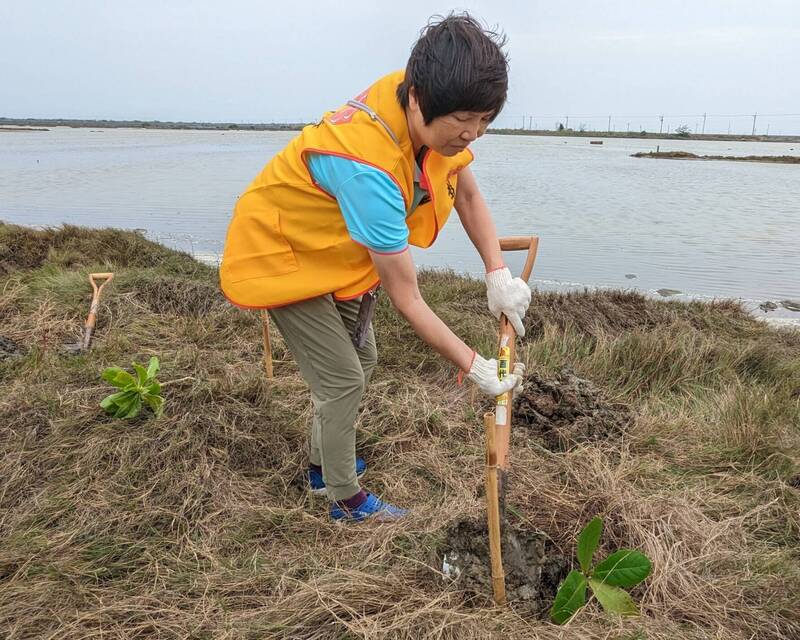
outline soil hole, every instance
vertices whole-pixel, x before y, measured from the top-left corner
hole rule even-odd
[[[566,559],[558,553],[544,533],[537,531],[527,531],[506,522],[502,534],[502,552],[507,598],[509,602],[521,615],[546,618],[560,583],[570,570]],[[445,573],[455,580],[458,586],[470,595],[470,601],[480,606],[489,605],[492,600],[492,586],[488,536],[488,526],[485,520],[464,519],[455,522],[448,528],[446,541],[441,550],[439,560]]]

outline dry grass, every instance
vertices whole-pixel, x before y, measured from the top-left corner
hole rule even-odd
[[[581,525],[598,513],[605,518],[604,551],[628,545],[645,551],[654,561],[654,574],[635,591],[643,617],[624,621],[609,618],[591,604],[564,628],[469,601],[437,571],[435,555],[449,521],[482,512],[482,412],[487,405],[453,383],[454,370],[428,350],[382,300],[377,321],[380,361],[360,419],[359,450],[370,464],[365,486],[415,511],[406,522],[344,527],[329,522],[324,501],[310,498],[301,487],[309,406],[308,393],[278,335],[273,336],[277,377],[269,383],[262,373],[259,316],[230,308],[216,290],[216,271],[131,233],[70,228],[38,232],[2,225],[0,229],[0,335],[23,346],[25,355],[0,360],[0,442],[0,636],[7,638],[330,638],[751,639],[789,640],[800,637],[800,490],[796,489],[800,446],[800,334],[763,327],[729,301],[710,305],[655,301],[624,292],[537,294],[527,320],[529,336],[520,349],[529,366],[545,376],[567,364],[633,410],[634,423],[622,437],[551,453],[523,432],[514,433],[509,503],[520,522],[542,530],[570,557]],[[152,354],[161,357],[167,402],[165,416],[120,423],[104,415],[97,404],[107,391],[99,376],[104,367],[145,360]],[[496,324],[484,309],[482,284],[449,274],[422,275],[423,296],[469,342],[491,350]],[[118,275],[105,291],[93,351],[74,359],[59,354],[58,346],[77,338],[88,306],[87,271],[109,269]]]

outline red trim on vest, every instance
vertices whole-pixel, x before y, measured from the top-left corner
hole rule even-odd
[[[435,228],[433,237],[425,248],[431,246],[435,241],[439,233],[439,222],[436,213],[435,198],[434,189],[429,189],[428,194],[430,198],[433,214]],[[431,184],[425,169],[427,161],[433,150],[428,149],[422,161],[421,173],[427,184]]]
[[[288,306],[292,304],[307,301],[319,296],[317,295],[297,300],[287,301],[289,302],[283,302],[273,305],[245,305],[234,301],[220,288],[223,295],[229,303],[238,308],[246,310],[266,310]],[[321,295],[328,295],[326,294],[318,294]]]
[[[223,295],[229,303],[238,308],[246,310],[267,310],[289,306],[293,304],[307,301],[321,296],[330,295],[336,300],[341,301],[346,301],[354,299],[366,293],[374,288],[382,282],[379,278],[376,282],[363,291],[355,295],[341,298],[337,296],[335,291],[319,294],[305,298],[279,303],[272,305],[246,305],[235,302],[220,288]]]
[[[382,282],[379,278],[376,282],[371,285],[366,289],[354,295],[345,297],[338,297],[334,291],[331,295],[337,300],[340,301],[346,301],[354,299],[359,297],[370,291]]]

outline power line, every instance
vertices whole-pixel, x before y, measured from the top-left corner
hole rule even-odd
[[[699,113],[695,114],[664,114],[663,117],[668,118],[701,118],[705,116],[709,118],[722,117],[726,118],[743,117],[752,118],[754,113],[742,114],[722,114]],[[649,118],[662,117],[658,114],[620,115],[619,114],[611,116],[614,118]],[[608,113],[591,115],[585,114],[571,114],[567,117],[574,118],[608,118]],[[800,113],[776,114],[758,113],[758,117],[800,117]],[[564,113],[560,114],[547,114],[541,115],[537,114],[537,117],[552,118],[565,118]],[[523,116],[502,113],[501,116],[509,118],[519,118]]]

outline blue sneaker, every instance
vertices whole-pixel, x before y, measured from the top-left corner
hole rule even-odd
[[[309,468],[307,472],[307,477],[310,490],[312,494],[319,495],[326,495],[326,487],[323,479],[322,472]],[[366,462],[360,458],[356,458],[356,474],[357,478],[361,478],[364,474],[367,468]]]
[[[379,521],[396,520],[405,516],[409,512],[405,509],[399,508],[383,501],[374,495],[368,493],[365,501],[357,508],[349,510],[335,502],[331,504],[330,515],[333,520],[347,522],[359,522],[369,518],[373,518]]]

